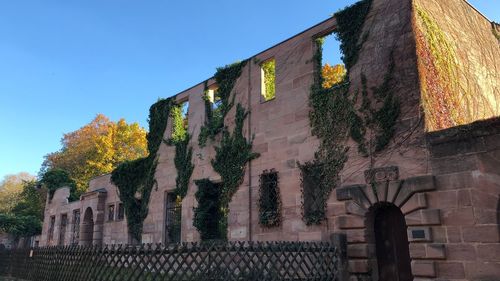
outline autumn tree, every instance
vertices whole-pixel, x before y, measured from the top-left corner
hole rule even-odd
[[[146,131],[136,123],[128,124],[123,118],[117,122],[112,122],[104,115],[98,114],[90,123],[75,131],[65,134],[61,140],[62,146],[61,150],[49,154],[45,156],[45,160],[41,170],[41,175],[53,169],[58,169],[67,171],[71,179],[75,182],[76,186],[77,195],[83,193],[87,190],[89,180],[97,176],[111,172],[118,164],[127,160],[133,160],[147,155]]]
[[[22,173],[14,176],[7,176],[2,183],[1,192],[5,191],[5,187],[10,188],[16,185],[16,192],[9,195],[10,202],[9,205],[2,205],[0,212],[0,231],[8,233],[14,236],[15,238],[24,237],[40,234],[42,230],[43,213],[45,205],[46,191],[40,187],[39,183],[34,180],[34,177],[26,173]]]
[[[0,183],[0,213],[10,212],[15,205],[19,202],[21,193],[23,192],[23,187],[25,182],[30,181],[34,181],[35,177],[26,172],[22,172],[14,175],[6,175]]]
[[[347,72],[345,67],[343,64],[339,64],[332,66],[330,64],[326,63],[322,68],[322,72],[323,82],[322,86],[326,89],[330,88],[337,84],[341,83],[345,79],[346,75]]]

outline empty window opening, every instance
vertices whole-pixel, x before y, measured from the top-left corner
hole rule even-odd
[[[275,70],[275,65],[276,67],[275,58],[264,61],[261,65],[261,94],[264,102],[265,101],[269,101],[274,99],[276,94],[275,89],[275,77],[276,79]]]
[[[181,141],[185,139],[187,135],[188,123],[189,101],[184,101],[173,107],[172,106],[170,114],[172,125],[172,140],[175,142]]]
[[[66,228],[68,223],[67,214],[65,214],[61,215],[60,231],[59,236],[59,245],[64,245],[65,243]]]
[[[322,37],[322,59],[321,72],[323,79],[322,86],[326,89],[331,88],[335,86],[343,83],[346,77],[347,71],[344,64],[342,60],[342,56],[340,48],[340,41],[336,38],[334,34],[331,34],[326,36]]]
[[[74,210],[73,213],[73,218],[72,235],[72,239],[71,244],[74,245],[78,245],[79,240],[80,224],[80,210]]]
[[[171,243],[179,243],[181,240],[181,221],[182,201],[181,197],[176,195],[175,193],[167,193],[166,200],[165,230],[166,232],[165,239],[166,244]]]
[[[123,220],[124,218],[124,208],[123,203],[119,203],[118,207],[118,211],[117,220]]]
[[[220,112],[220,106],[221,108],[222,101],[218,92],[218,85],[216,84],[214,84],[210,86],[209,85],[207,93],[207,97],[211,104],[211,109],[214,113],[219,110]]]
[[[108,221],[114,221],[115,205],[109,205],[108,208]]]
[[[54,229],[55,225],[55,216],[51,216],[50,218],[49,227],[48,236],[48,240],[49,242],[53,240]]]
[[[260,176],[260,187],[259,191],[260,195],[259,202],[259,221],[261,225],[270,227],[279,225],[281,221],[281,202],[279,189],[278,182],[278,172],[273,169],[271,170],[265,170]]]

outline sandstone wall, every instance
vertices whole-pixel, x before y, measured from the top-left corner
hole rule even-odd
[[[426,112],[426,126],[429,131],[438,130],[498,116],[500,112],[500,55],[500,44],[493,34],[491,22],[471,6],[465,0],[414,0],[415,10],[415,31],[417,38],[417,45],[420,59],[419,64],[422,87],[423,105]]]
[[[430,134],[428,138],[431,151],[433,172],[436,176],[437,192],[427,193],[427,201],[429,206],[441,209],[441,225],[433,228],[434,242],[444,244],[443,260],[435,260],[435,273],[437,277],[452,280],[496,280],[500,278],[500,172],[498,168],[500,164],[500,119],[494,119]]]

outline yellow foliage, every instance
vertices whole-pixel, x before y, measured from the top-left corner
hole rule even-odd
[[[322,87],[326,89],[330,88],[337,84],[341,83],[345,79],[346,75],[347,72],[345,67],[343,64],[339,64],[332,66],[330,64],[326,63],[322,68],[322,74],[323,80]]]
[[[90,123],[75,131],[64,135],[62,141],[63,148],[60,151],[49,154],[45,156],[44,169],[60,168],[67,171],[76,183],[78,192],[81,193],[86,191],[90,179],[103,174],[109,173],[119,164],[128,160],[133,160],[147,155],[147,150],[146,131],[136,123],[127,124],[125,120],[121,118],[117,123],[110,121],[105,115],[99,114]]]

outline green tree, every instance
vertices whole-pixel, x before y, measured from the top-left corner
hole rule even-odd
[[[39,234],[41,233],[45,201],[47,194],[46,190],[39,187],[39,183],[33,180],[29,181],[24,181],[21,193],[18,194],[17,203],[7,212],[0,212],[0,231],[8,233],[17,238],[22,237],[26,237]]]
[[[52,199],[55,192],[58,188],[65,187],[70,187],[70,194],[69,201],[73,201],[79,198],[78,197],[76,187],[76,183],[71,178],[68,172],[64,170],[55,168],[57,169],[52,169],[44,173],[39,183],[48,191],[49,198]]]
[[[35,176],[28,174],[30,173],[23,172],[13,175],[6,175],[0,183],[0,213],[10,212],[15,205],[19,202],[20,196],[23,191],[24,182],[34,180]]]

